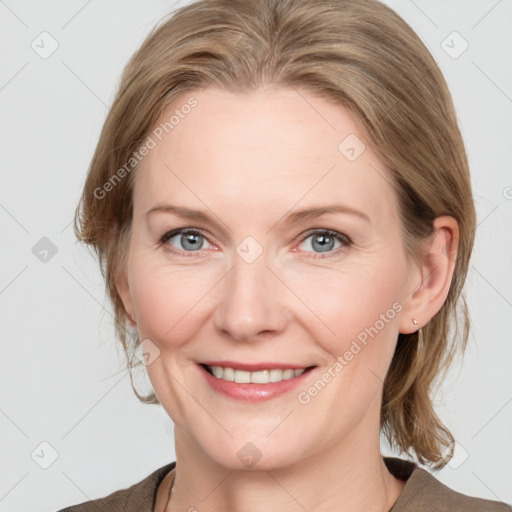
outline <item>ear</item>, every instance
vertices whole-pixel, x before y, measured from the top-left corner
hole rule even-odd
[[[133,308],[130,291],[129,283],[127,275],[126,268],[123,268],[120,272],[115,281],[115,285],[124,307],[128,320],[132,326],[137,326],[136,322],[134,319]]]
[[[449,291],[456,260],[459,237],[459,230],[457,221],[452,216],[441,216],[434,219],[434,231],[427,244],[425,257],[420,268],[416,267],[407,296],[403,301],[404,305],[399,325],[399,332],[406,334],[414,332],[425,325],[441,308],[445,301]],[[417,326],[413,324],[413,318],[419,322]]]

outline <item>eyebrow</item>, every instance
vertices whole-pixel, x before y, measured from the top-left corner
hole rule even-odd
[[[340,213],[354,215],[371,224],[371,220],[369,216],[363,212],[347,205],[329,205],[327,206],[321,206],[308,208],[296,211],[288,215],[285,219],[285,223],[293,223],[318,217],[325,214]]]
[[[363,212],[347,205],[335,204],[337,205],[316,206],[303,209],[290,213],[284,217],[285,224],[291,224],[306,220],[312,219],[326,214],[341,213],[356,216],[371,224],[371,220],[369,216]],[[207,211],[192,209],[186,207],[168,204],[158,204],[146,212],[145,216],[147,217],[151,214],[157,212],[169,213],[185,219],[199,221],[206,223],[215,224],[215,222]]]

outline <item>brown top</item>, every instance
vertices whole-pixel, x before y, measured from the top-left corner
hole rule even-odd
[[[468,496],[457,492],[444,485],[426,470],[409,461],[392,457],[383,457],[387,467],[396,478],[407,481],[399,497],[389,512],[512,512],[512,506],[503,502],[487,500]],[[176,463],[172,462],[156,470],[141,481],[125,489],[119,490],[105,497],[62,509],[57,512],[153,512],[159,485],[168,473],[175,468]]]

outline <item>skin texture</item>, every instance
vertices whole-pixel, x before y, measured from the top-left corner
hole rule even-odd
[[[405,485],[388,473],[380,454],[379,419],[383,381],[391,361],[399,332],[410,333],[427,323],[441,307],[449,290],[458,235],[457,223],[452,217],[438,217],[423,267],[410,266],[403,248],[401,225],[389,176],[347,110],[302,90],[269,88],[238,95],[212,88],[188,93],[174,103],[163,119],[193,95],[198,105],[145,157],[135,179],[133,227],[126,269],[116,283],[127,313],[143,340],[149,339],[159,353],[146,369],[157,396],[175,424],[176,480],[167,510],[287,511],[298,510],[298,503],[307,510],[388,511]],[[245,403],[219,395],[206,384],[197,361],[225,359],[246,362],[276,361],[317,367],[300,388],[265,402]],[[306,405],[297,401],[298,392],[307,390],[344,353],[363,330],[387,313],[388,321],[335,377]],[[286,224],[285,215],[302,208],[342,203],[362,211],[370,218],[369,223],[353,215],[337,213]],[[161,202],[207,211],[216,224],[181,218],[166,212],[145,213]],[[367,147],[357,159],[351,162],[337,147],[350,134],[355,134]],[[180,234],[160,244],[161,237],[171,230],[185,227],[201,230],[195,252]],[[237,247],[250,235],[264,251],[250,264],[237,253]],[[322,251],[318,233],[306,234],[310,229],[330,229],[349,237],[351,244],[338,239]],[[236,454],[250,442],[261,452],[261,459],[249,469]],[[400,309],[389,319],[393,303],[399,303]],[[157,510],[165,510],[161,496]]]

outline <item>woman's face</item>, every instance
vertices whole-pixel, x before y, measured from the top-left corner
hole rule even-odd
[[[161,119],[165,123],[178,110],[175,120],[152,135],[156,144],[143,159],[135,181],[133,222],[126,272],[118,287],[127,311],[135,321],[148,356],[147,372],[158,398],[174,422],[178,450],[231,468],[284,466],[324,452],[378,442],[382,385],[400,332],[410,332],[411,318],[405,314],[413,280],[403,248],[397,205],[388,174],[369,147],[348,110],[306,92],[289,89],[265,90],[238,95],[211,88],[181,96]],[[245,384],[245,380],[281,379],[291,372],[245,373],[243,365],[278,368],[314,368],[283,382]],[[202,364],[216,362],[231,368],[219,378],[210,375]],[[187,227],[193,234],[177,232]],[[334,209],[318,215],[321,209]]]

